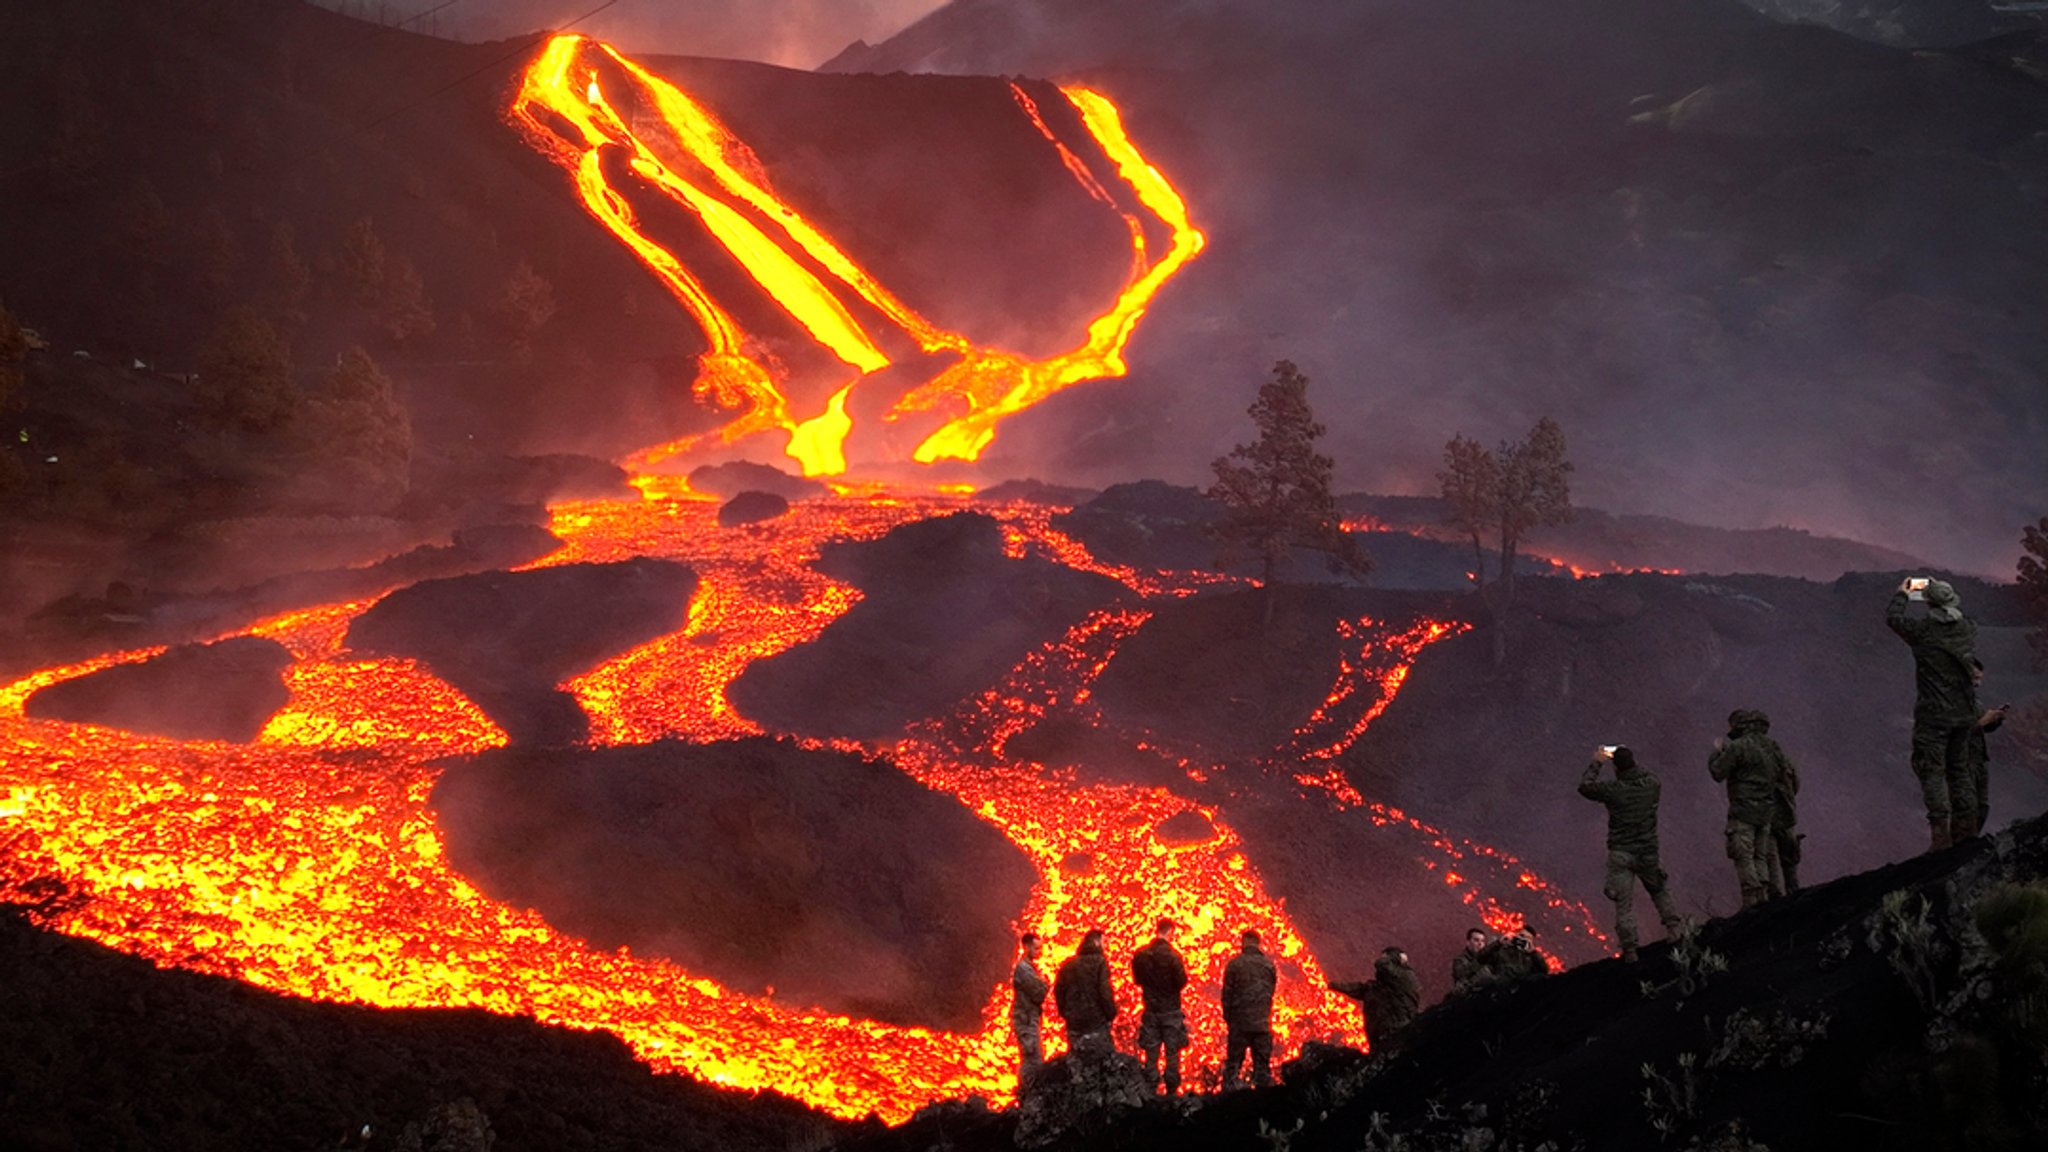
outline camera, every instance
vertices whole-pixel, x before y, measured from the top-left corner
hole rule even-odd
[[[1618,745],[1600,745],[1599,749],[1603,756],[1611,758],[1620,746]]]
[[[1530,946],[1530,941],[1525,937],[1517,935],[1509,938],[1511,946],[1520,950],[1527,950]]]

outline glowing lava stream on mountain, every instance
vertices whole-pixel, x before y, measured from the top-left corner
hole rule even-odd
[[[553,38],[527,69],[508,113],[530,143],[570,173],[585,209],[644,263],[703,332],[708,345],[693,389],[700,398],[737,414],[714,434],[723,443],[778,429],[790,437],[786,450],[810,476],[845,472],[845,441],[854,426],[844,407],[851,382],[834,392],[823,413],[799,423],[776,372],[748,350],[748,338],[736,319],[671,251],[646,234],[606,166],[607,151],[618,154],[627,170],[695,217],[770,298],[834,356],[862,375],[889,366],[891,359],[812,267],[853,293],[925,352],[951,354],[956,361],[897,400],[886,420],[935,409],[953,413],[912,452],[918,462],[977,459],[1003,420],[1076,383],[1125,374],[1123,351],[1158,290],[1206,245],[1176,190],[1131,142],[1112,101],[1083,87],[1061,89],[1099,151],[1113,163],[1139,202],[1171,230],[1171,245],[1157,262],[1149,260],[1143,226],[1118,204],[1075,151],[1057,137],[1023,88],[1011,85],[1020,106],[1087,194],[1121,214],[1131,233],[1133,267],[1112,306],[1089,324],[1083,344],[1057,356],[1034,360],[938,327],[901,300],[771,190],[759,158],[703,106],[672,84],[607,46],[567,33]],[[601,68],[624,76],[650,114],[628,121],[605,96]],[[647,450],[634,461],[643,466],[698,447],[701,435]],[[702,169],[710,179],[702,183],[677,170],[678,162]],[[781,232],[794,253],[770,236]]]
[[[994,985],[974,1034],[891,1026],[741,993],[658,957],[595,950],[527,910],[492,900],[449,866],[428,800],[438,774],[432,759],[498,746],[504,737],[464,696],[408,660],[358,658],[341,646],[347,626],[369,600],[281,615],[249,631],[281,641],[296,659],[285,675],[292,698],[253,743],[181,742],[23,716],[24,702],[37,688],[152,652],[130,652],[38,672],[0,688],[0,809],[12,836],[0,849],[0,898],[38,905],[40,923],[166,964],[213,972],[300,997],[388,1006],[468,1006],[618,1034],[651,1064],[735,1087],[779,1090],[841,1115],[901,1119],[929,1100],[977,1092],[1005,1100],[1013,1078],[1006,979]],[[1357,1037],[1355,1008],[1326,992],[1317,963],[1218,814],[1162,788],[1091,784],[1002,754],[1008,739],[1049,714],[1084,710],[1095,678],[1150,611],[1137,601],[1096,613],[945,717],[876,749],[926,785],[951,794],[1022,847],[1041,877],[1018,922],[1049,937],[1049,965],[1065,957],[1085,927],[1101,926],[1119,956],[1143,942],[1155,917],[1170,913],[1189,925],[1191,1066],[1212,1069],[1222,1039],[1214,993],[1237,930],[1259,928],[1283,966],[1275,1021],[1284,1053],[1310,1037]],[[623,654],[566,685],[592,714],[595,743],[633,742],[669,735],[707,741],[759,731],[727,703],[724,687],[751,662],[812,638],[857,602],[859,593],[817,572],[812,563],[827,540],[875,537],[907,521],[972,506],[1002,521],[1011,548],[1088,564],[1084,549],[1050,529],[1045,509],[934,498],[807,500],[768,524],[719,528],[711,502],[661,499],[558,505],[551,529],[567,543],[543,564],[655,555],[687,560],[703,580],[684,631]],[[1385,667],[1363,668],[1358,685],[1339,685],[1312,728],[1352,736],[1400,683]],[[1421,623],[1377,649],[1402,666],[1447,626]],[[1162,841],[1159,825],[1194,810],[1214,829],[1202,842]],[[1153,572],[1156,591],[1183,591],[1196,581]],[[1136,1010],[1123,1016],[1118,1040],[1129,1048]]]

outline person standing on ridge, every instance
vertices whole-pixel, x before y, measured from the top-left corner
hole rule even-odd
[[[1737,709],[1728,716],[1728,736],[1716,741],[1709,758],[1709,773],[1715,781],[1725,783],[1728,799],[1726,834],[1727,852],[1735,868],[1744,908],[1764,902],[1772,893],[1772,857],[1777,854],[1773,828],[1777,818],[1780,780],[1797,773],[1774,740],[1768,736],[1769,718],[1759,710]]]
[[[1240,1067],[1247,1052],[1251,1057],[1253,1085],[1263,1088],[1271,1083],[1270,1065],[1272,1050],[1271,1009],[1277,983],[1277,970],[1272,960],[1262,951],[1259,933],[1248,929],[1241,934],[1241,952],[1226,965],[1221,992],[1221,1002],[1226,1025],[1226,1058],[1221,1087],[1228,1090],[1241,1084]]]
[[[1091,929],[1086,933],[1076,954],[1061,964],[1056,974],[1053,987],[1054,1001],[1065,1025],[1070,1053],[1077,1055],[1108,1055],[1113,1049],[1109,1028],[1118,1011],[1114,998],[1101,929]]]
[[[2004,704],[1982,712],[1968,734],[1965,753],[1965,761],[1975,802],[1974,812],[1966,827],[1966,838],[1981,835],[1987,825],[1989,816],[1988,765],[1989,756],[1987,734],[2001,727],[2011,710],[2011,704]],[[1972,659],[1973,689],[1981,689],[1984,671],[1981,661]],[[1956,822],[1952,815],[1952,825]]]
[[[1132,976],[1142,991],[1143,1006],[1138,1033],[1138,1046],[1144,1058],[1149,1086],[1155,1094],[1163,1088],[1167,1096],[1177,1095],[1181,1082],[1181,1053],[1189,1044],[1181,997],[1188,978],[1184,960],[1172,943],[1178,926],[1173,920],[1162,918],[1157,922],[1155,938],[1134,954],[1131,962]]]
[[[1020,956],[1012,972],[1013,1002],[1010,1014],[1010,1022],[1019,1052],[1018,1090],[1020,1095],[1043,1067],[1044,1062],[1041,1028],[1043,1005],[1051,985],[1035,966],[1043,948],[1036,933],[1025,933],[1020,938]]]
[[[1657,820],[1662,784],[1655,775],[1638,764],[1631,749],[1621,745],[1602,746],[1582,776],[1577,789],[1582,796],[1605,805],[1608,817],[1606,874],[1603,892],[1615,903],[1616,933],[1623,961],[1636,961],[1639,940],[1635,910],[1635,888],[1638,881],[1652,900],[1667,938],[1677,934],[1682,923],[1667,889],[1667,876],[1661,865]],[[1604,766],[1613,765],[1613,778],[1601,779]]]
[[[1485,927],[1473,927],[1467,931],[1464,949],[1454,956],[1451,963],[1451,980],[1450,995],[1454,996],[1470,991],[1483,983],[1486,971],[1482,956],[1489,943],[1489,933]]]
[[[1364,1027],[1370,1048],[1376,1051],[1390,1051],[1420,1012],[1421,984],[1404,950],[1397,946],[1388,946],[1375,961],[1375,976],[1371,981],[1328,984],[1330,989],[1360,1002]]]
[[[1910,646],[1914,661],[1916,692],[1911,744],[1911,765],[1921,787],[1930,834],[1930,850],[1940,850],[1955,842],[1958,823],[1966,828],[1974,819],[1976,805],[1967,758],[1969,734],[1981,717],[1975,696],[1972,672],[1976,626],[1961,610],[1959,597],[1950,583],[1918,576],[1902,582],[1886,608],[1886,625]],[[1908,604],[1922,599],[1929,609],[1923,618],[1908,615]]]

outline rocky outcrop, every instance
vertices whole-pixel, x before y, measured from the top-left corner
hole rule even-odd
[[[745,461],[733,461],[721,464],[700,466],[691,470],[687,476],[690,487],[698,493],[730,499],[747,492],[769,493],[793,501],[829,495],[831,490],[821,482],[792,475],[774,467]]]
[[[83,723],[182,740],[253,741],[270,717],[290,700],[280,673],[293,662],[289,651],[273,640],[243,636],[216,642],[178,646],[150,659],[115,666],[44,688],[29,696],[24,708],[29,717]]]
[[[1001,527],[980,513],[963,513],[905,525],[876,540],[827,547],[816,567],[861,589],[864,599],[811,643],[754,664],[731,685],[730,697],[744,714],[779,731],[806,735],[878,738],[897,734],[910,722],[940,714],[996,681],[1036,646],[1056,639],[1093,609],[1123,593],[1117,582],[1035,558],[1006,558]]]
[[[728,527],[774,519],[786,514],[790,507],[790,501],[782,496],[767,492],[749,490],[740,493],[722,505],[717,514],[718,524]]]
[[[513,904],[536,908],[553,923],[602,947],[661,954],[732,987],[854,1015],[913,1025],[973,1029],[989,989],[1001,983],[1012,954],[1011,924],[1027,901],[1036,874],[1021,850],[949,797],[919,785],[887,763],[764,739],[704,745],[669,742],[633,747],[495,751],[450,763],[432,795],[454,864],[486,891]]]
[[[557,688],[561,682],[635,646],[682,628],[698,579],[689,568],[672,562],[642,558],[612,564],[578,564],[516,572],[496,572],[420,582],[387,595],[350,625],[347,645],[366,654],[414,657],[472,699],[517,744],[571,744],[587,735],[588,719],[574,699]]]

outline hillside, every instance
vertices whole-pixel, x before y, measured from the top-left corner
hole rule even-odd
[[[1184,483],[1240,437],[1238,416],[1267,365],[1285,356],[1307,372],[1343,486],[1386,492],[1431,492],[1441,444],[1459,430],[1490,444],[1550,413],[1572,439],[1583,502],[1613,511],[1855,537],[1984,574],[2008,569],[2015,529],[2048,502],[2035,451],[2048,427],[2048,336],[2030,319],[2048,309],[2047,90],[2027,36],[1941,51],[1899,51],[1819,28],[1777,24],[1731,0],[1576,0],[1507,7],[1468,0],[1262,4],[1152,0],[1108,6],[1076,0],[956,0],[880,45],[850,48],[831,69],[1076,76],[1110,90],[1182,188],[1213,245],[1160,305],[1127,384],[1064,395],[1013,425],[1000,450],[1066,482],[1109,482],[1138,472]]]

